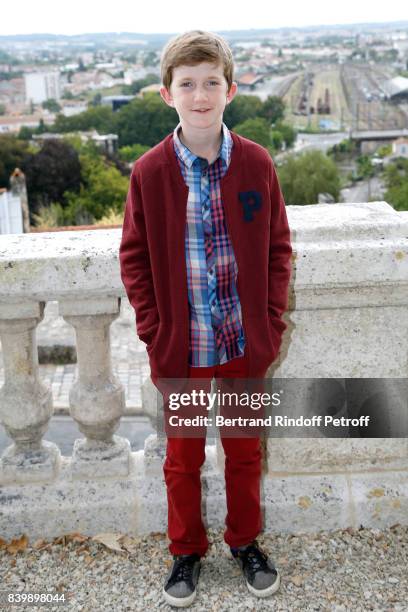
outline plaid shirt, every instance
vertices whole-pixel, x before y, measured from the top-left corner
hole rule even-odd
[[[227,171],[230,161],[233,142],[226,124],[222,123],[223,137],[217,159],[210,166],[207,160],[192,153],[179,139],[178,132],[181,127],[180,122],[173,132],[174,150],[184,179],[189,189],[185,242],[188,293],[190,317],[189,365],[195,367],[206,367],[225,363],[232,359],[243,355],[245,343],[242,322],[241,307],[236,285],[238,269],[226,225],[221,197],[220,180]]]

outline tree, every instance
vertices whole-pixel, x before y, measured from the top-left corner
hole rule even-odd
[[[297,133],[295,129],[291,125],[278,121],[274,127],[274,131],[280,132],[283,140],[285,142],[286,148],[290,148],[294,143],[296,139]]]
[[[384,174],[385,182],[387,189],[386,193],[384,195],[384,199],[397,210],[403,211],[408,210],[408,159],[398,158],[397,160],[386,167]]]
[[[143,98],[136,98],[128,104],[124,106],[116,113],[115,120],[115,124],[116,132],[119,137],[119,143],[121,147],[138,143],[151,147],[155,145],[171,132],[174,130],[175,126],[178,122],[178,116],[176,110],[166,105],[160,97],[155,93],[152,93],[143,95]]]
[[[338,201],[340,190],[340,181],[337,167],[334,162],[320,151],[309,151],[298,157],[292,156],[287,159],[277,170],[281,187],[283,192],[286,204],[298,205],[318,203],[318,193],[330,193],[336,201]]]
[[[265,119],[258,117],[252,119],[248,119],[241,123],[235,126],[234,131],[235,132],[265,147],[269,147],[271,144],[270,126]]]
[[[107,106],[98,106],[89,108],[85,111],[71,117],[67,117],[61,114],[57,115],[56,120],[53,127],[53,131],[57,132],[86,131],[93,129],[97,130],[100,133],[113,133],[115,130],[115,119],[114,114],[111,108]]]
[[[36,133],[38,134],[42,134],[46,132],[47,132],[47,128],[43,119],[44,118],[40,118],[38,125],[36,129]]]
[[[149,149],[149,147],[137,143],[130,146],[126,146],[119,149],[119,158],[127,162],[131,163],[135,161]]]
[[[365,179],[369,178],[373,176],[375,172],[375,170],[371,162],[370,156],[366,155],[362,155],[357,158],[357,173],[358,177]]]
[[[67,189],[77,193],[80,187],[81,169],[78,154],[71,145],[61,140],[52,139],[45,141],[40,151],[34,154],[27,155],[22,164],[22,168],[26,175],[29,205],[31,213],[37,213],[41,206],[49,206],[53,201],[64,205],[64,193]]]
[[[6,111],[6,106],[4,104],[0,104],[0,115],[5,115]]]
[[[93,97],[92,102],[91,100],[91,105],[95,107],[101,105],[102,96],[100,92],[97,92]]]
[[[8,188],[9,184],[9,177],[16,167],[22,168],[23,162],[24,159],[29,152],[29,147],[27,142],[19,139],[12,135],[0,135],[0,188]]]
[[[43,108],[48,110],[53,113],[58,113],[61,109],[61,107],[55,99],[49,99],[42,102],[42,106]]]
[[[328,149],[327,154],[333,158],[334,160],[341,161],[350,157],[357,152],[357,146],[355,142],[350,139],[345,139],[334,145]]]
[[[37,213],[32,213],[33,221],[36,227],[45,230],[49,228],[63,226],[64,224],[64,210],[61,204],[57,203],[52,203],[48,206],[40,206]]]
[[[30,128],[26,126],[22,126],[19,131],[18,135],[18,139],[21,140],[30,141],[35,130],[34,128]]]
[[[223,117],[223,120],[229,129],[235,130],[235,126],[250,118],[254,118],[261,115],[262,103],[261,99],[257,96],[253,95],[241,95],[237,94],[231,103],[226,106]]]
[[[74,192],[65,192],[64,197],[67,203],[64,209],[64,224],[90,224],[110,213],[122,213],[128,189],[129,178],[122,176],[117,168],[101,156],[98,151],[91,143],[83,147],[83,151],[80,155],[81,169],[81,184],[79,194]]]
[[[392,154],[392,146],[391,144],[387,144],[385,145],[380,146],[376,152],[377,154],[380,158],[384,158]]]
[[[261,110],[258,114],[266,119],[271,124],[283,119],[284,115],[285,104],[281,98],[277,96],[268,96],[266,100],[263,102]]]
[[[271,146],[273,151],[281,151],[283,142],[283,136],[281,132],[276,130],[272,130],[270,138],[271,138]]]

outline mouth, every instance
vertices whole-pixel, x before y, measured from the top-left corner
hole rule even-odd
[[[201,114],[204,114],[210,111],[212,109],[194,109],[194,112],[197,112]]]

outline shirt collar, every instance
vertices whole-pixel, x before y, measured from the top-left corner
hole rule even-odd
[[[182,143],[178,135],[178,133],[181,128],[181,123],[179,123],[173,131],[173,135],[174,147],[176,154],[187,167],[190,168],[198,157],[187,147]],[[231,158],[231,152],[233,145],[233,141],[229,130],[223,121],[222,126],[222,141],[218,152],[217,159],[220,157],[224,165],[228,168]]]

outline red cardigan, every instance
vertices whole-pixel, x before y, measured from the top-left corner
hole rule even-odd
[[[133,167],[126,204],[119,254],[121,277],[129,300],[135,310],[138,337],[147,344],[152,378],[188,378],[189,316],[185,254],[185,232],[188,191],[176,160],[172,133],[136,161]],[[231,131],[234,144],[230,165],[220,184],[227,225],[238,267],[237,287],[241,304],[244,331],[249,362],[249,376],[256,378],[276,359],[286,325],[281,316],[287,307],[288,288],[291,272],[291,253],[290,233],[284,202],[272,160],[265,148]]]

